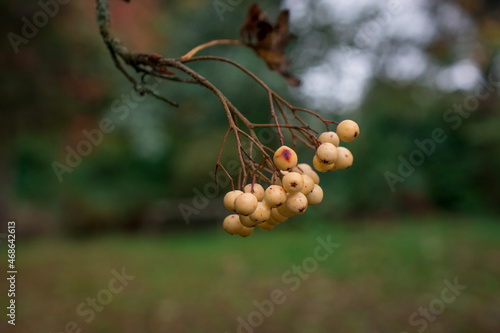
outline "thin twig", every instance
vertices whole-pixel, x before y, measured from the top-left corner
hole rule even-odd
[[[274,110],[274,106],[273,97],[271,92],[269,92],[269,99],[271,110],[271,114],[274,119],[278,133],[280,137],[280,142],[282,147],[284,145],[283,140],[283,135],[281,132],[280,125],[278,119]]]
[[[213,46],[220,45],[237,45],[246,46],[246,44],[239,40],[225,39],[221,39],[223,40],[214,40],[200,45],[194,48],[187,53],[178,59],[181,61],[185,61],[190,59],[197,53],[202,50]]]

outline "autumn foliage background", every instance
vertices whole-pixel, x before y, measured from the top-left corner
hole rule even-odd
[[[4,109],[2,116],[4,157],[3,161],[2,202],[4,218],[23,213],[32,224],[28,229],[44,229],[46,233],[103,231],[113,229],[141,229],[145,213],[156,201],[190,200],[210,179],[218,148],[225,129],[225,116],[216,99],[201,88],[167,82],[159,90],[182,104],[178,110],[149,97],[127,113],[125,119],[116,119],[117,130],[105,135],[103,143],[95,147],[71,173],[64,173],[60,183],[52,165],[56,161],[64,164],[68,146],[74,149],[85,137],[82,133],[99,127],[99,121],[125,104],[133,89],[114,67],[97,33],[93,2],[62,4],[59,13],[15,54],[5,38],[3,79]],[[416,147],[414,140],[430,139],[433,128],[448,126],[442,119],[445,112],[474,92],[474,78],[496,74],[496,14],[487,7],[464,2],[463,7],[449,4],[450,11],[460,11],[465,28],[469,35],[467,40],[439,24],[430,40],[387,40],[367,47],[362,33],[368,23],[375,22],[374,9],[359,7],[360,17],[349,26],[341,22],[315,22],[314,5],[309,26],[300,21],[294,26],[292,5],[292,31],[298,38],[288,51],[296,74],[313,75],[327,57],[341,52],[344,58],[337,56],[339,69],[358,54],[375,57],[359,99],[352,103],[335,103],[335,94],[346,95],[351,87],[332,72],[330,87],[326,77],[311,81],[297,94],[248,49],[224,46],[208,51],[235,59],[257,73],[276,90],[281,92],[296,104],[309,107],[331,119],[353,118],[361,124],[365,138],[354,145],[355,167],[347,172],[324,178],[328,198],[337,203],[333,213],[326,207],[318,209],[318,214],[337,219],[347,217],[391,220],[401,215],[452,214],[498,214],[499,156],[497,129],[498,94],[480,103],[479,108],[455,130],[445,128],[448,139],[403,182],[396,182],[393,193],[386,180],[386,172],[397,174],[400,154],[405,160]],[[151,0],[145,3],[111,2],[112,32],[132,51],[178,56],[198,44],[215,38],[237,38],[247,8],[243,4],[219,16],[212,3],[192,1],[163,4]],[[225,64],[214,64],[203,68],[204,64],[192,65],[216,84],[252,119],[268,122],[270,118],[266,97],[253,82]],[[4,30],[20,33],[20,18],[38,9],[36,3],[4,6]],[[465,61],[477,71],[459,73],[470,89],[453,89],[453,76],[433,78],[433,73]],[[416,50],[427,57],[427,67],[412,79],[405,78],[405,72],[423,66],[399,55],[399,66],[390,70],[392,55],[412,54]],[[183,219],[173,203],[169,217],[178,220],[173,223],[160,223],[174,229],[184,227]],[[446,4],[428,7],[430,19],[446,8]],[[263,2],[262,6],[275,17],[278,5]],[[211,212],[200,212],[195,218],[212,220]],[[298,150],[305,162],[312,157],[311,151]],[[385,22],[380,20],[378,34],[384,36]],[[321,30],[328,24],[338,29],[331,32]],[[319,96],[325,90],[330,96]],[[45,223],[37,222],[42,215]],[[236,156],[228,154],[227,161]]]
[[[274,19],[282,5],[291,9],[291,31],[297,36],[288,49],[292,73],[303,80],[303,88],[292,88],[251,51],[242,47],[222,46],[204,52],[231,58],[247,67],[294,104],[307,107],[332,120],[353,119],[360,123],[361,135],[351,146],[355,165],[348,170],[321,176],[326,202],[269,236],[256,231],[253,246],[258,246],[258,237],[277,237],[276,250],[261,266],[252,262],[237,266],[254,247],[224,238],[220,220],[226,215],[221,197],[230,187],[220,188],[218,195],[203,195],[206,185],[213,181],[211,174],[228,121],[218,101],[206,88],[169,82],[162,83],[157,89],[182,106],[175,108],[149,97],[138,103],[128,100],[133,88],[116,69],[98,33],[94,1],[70,1],[15,54],[7,36],[2,39],[1,65],[0,158],[0,225],[16,220],[22,261],[27,272],[19,283],[26,289],[19,318],[37,318],[44,329],[56,331],[64,321],[55,315],[42,319],[39,311],[50,297],[49,309],[62,308],[60,317],[72,316],[78,301],[102,287],[114,262],[134,267],[146,276],[130,293],[129,306],[113,308],[87,331],[125,331],[118,318],[129,311],[140,329],[151,315],[158,328],[192,332],[189,308],[213,331],[234,328],[233,318],[249,311],[254,291],[266,293],[275,271],[269,269],[279,259],[292,261],[305,256],[317,232],[337,232],[344,244],[364,244],[368,248],[349,247],[353,260],[336,267],[347,272],[344,280],[334,268],[325,269],[317,282],[339,297],[338,314],[349,309],[353,315],[341,323],[309,317],[316,332],[329,331],[332,327],[371,332],[408,329],[407,318],[421,304],[427,304],[426,292],[446,278],[478,272],[468,280],[470,286],[483,286],[466,303],[449,311],[434,327],[435,331],[497,332],[499,303],[488,295],[498,294],[498,225],[500,213],[500,114],[498,85],[488,85],[493,92],[453,129],[443,116],[474,93],[483,82],[500,81],[500,12],[496,1],[402,1],[399,14],[381,16],[389,10],[384,1],[362,1],[358,4],[292,1],[257,1]],[[110,1],[113,33],[131,50],[174,57],[182,55],[196,45],[216,38],[239,38],[239,29],[250,2],[245,1],[220,15],[211,1],[143,1]],[[271,122],[266,92],[236,70],[219,63],[191,65],[215,84],[253,121]],[[244,295],[234,294],[249,301],[240,303],[223,293],[222,281],[214,294],[200,292],[199,299],[187,289],[200,291],[205,285],[198,280],[183,280],[193,266],[209,270],[209,281],[217,280],[219,267],[227,279],[241,278],[247,273],[256,278]],[[109,117],[117,127],[59,181],[52,164],[65,161],[67,149],[86,139],[83,132],[98,128],[101,119]],[[418,148],[414,141],[429,139],[436,128],[443,128],[448,138],[401,182],[388,186],[387,171],[397,175],[401,160]],[[10,32],[21,33],[23,16],[30,17],[41,8],[36,1],[0,3],[0,29],[5,36]],[[264,331],[278,331],[306,313],[301,301],[314,300],[322,291],[308,286]],[[170,283],[187,288],[175,298],[187,300],[184,308],[161,302],[168,312],[178,311],[178,316],[162,322],[155,297],[164,287],[160,281],[164,276]],[[157,251],[169,249],[193,265],[181,264],[177,278],[150,267],[179,261],[176,257],[162,257]],[[406,266],[404,282],[368,266],[372,254],[390,270]],[[230,317],[197,303],[215,301],[230,307]],[[64,283],[50,284],[55,277],[38,273],[58,268]],[[413,255],[412,246],[439,254],[438,258]],[[139,299],[152,307],[142,314],[131,310]],[[360,308],[371,316],[364,327],[355,318]],[[300,161],[312,161],[313,151],[298,149]],[[285,253],[299,241],[299,249],[285,259],[274,255]],[[195,243],[210,241],[205,259]],[[170,237],[153,245],[147,241],[152,235]],[[312,233],[303,244],[298,236],[305,229]],[[236,160],[236,152],[228,150],[224,161]],[[27,286],[46,286],[43,296]],[[92,251],[90,243],[97,239],[101,251]],[[188,219],[179,207],[193,207]],[[270,136],[269,145],[278,148],[278,138]],[[380,294],[371,299],[373,290],[367,287],[371,283]],[[234,254],[224,258],[229,243]],[[321,306],[311,301],[313,315]],[[95,261],[104,253],[110,256],[102,262]],[[323,305],[334,304],[332,299],[322,299]],[[83,281],[96,279],[95,285],[85,285]],[[311,120],[312,125],[322,131],[322,125]],[[383,287],[396,283],[386,294]],[[384,301],[389,308],[376,309]],[[369,245],[382,247],[375,253]],[[392,309],[399,309],[394,322]],[[125,248],[132,241],[134,251]]]

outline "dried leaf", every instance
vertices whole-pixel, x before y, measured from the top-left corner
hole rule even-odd
[[[265,12],[262,11],[258,5],[254,4],[249,7],[247,15],[243,24],[240,31],[240,35],[243,41],[247,43],[252,42],[252,36],[254,35],[259,23],[267,21],[267,16]]]
[[[293,36],[289,32],[289,10],[282,10],[273,26],[267,19],[267,14],[261,10],[259,6],[255,4],[249,7],[247,15],[240,31],[241,38],[247,45],[253,48],[259,57],[263,59],[271,70],[276,71],[282,75],[290,86],[296,86],[300,85],[300,80],[291,75],[289,71],[290,61],[286,58],[285,51],[286,47]]]

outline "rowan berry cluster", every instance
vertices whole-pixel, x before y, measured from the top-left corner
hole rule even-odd
[[[315,170],[308,164],[304,163],[298,164],[298,156],[294,150],[283,145],[274,152],[273,161],[277,171],[270,178],[271,182],[267,188],[256,182],[249,183],[241,190],[233,190],[227,193],[224,198],[224,205],[227,210],[234,213],[226,217],[223,222],[223,228],[228,234],[246,237],[252,235],[255,225],[263,230],[269,230],[286,221],[293,216],[303,214],[309,206],[315,206],[323,201],[323,189],[319,186],[320,178],[316,171],[324,173],[330,171],[348,169],[353,163],[353,155],[347,148],[339,146],[340,142],[352,142],[360,133],[358,125],[353,120],[346,120],[339,123],[335,132],[324,132],[317,138],[318,144],[312,163]]]
[[[266,62],[270,70],[278,72],[290,86],[298,86],[301,82],[289,72],[290,61],[285,54],[286,46],[293,36],[288,32],[289,10],[282,10],[274,23],[268,21],[267,16],[256,4],[251,6],[240,30],[241,40],[227,39],[214,40],[198,45],[181,57],[169,58],[156,53],[131,52],[117,39],[110,32],[110,15],[107,0],[96,0],[97,18],[100,33],[116,66],[133,85],[135,90],[142,95],[147,94],[174,106],[178,104],[147,86],[147,79],[151,77],[178,83],[196,84],[208,89],[219,99],[228,120],[228,128],[223,138],[216,164],[214,177],[216,185],[218,171],[224,172],[231,182],[232,190],[224,198],[225,208],[234,213],[224,220],[223,227],[230,234],[249,236],[256,226],[264,230],[269,230],[293,216],[304,213],[308,206],[319,204],[323,198],[323,191],[319,185],[319,177],[317,173],[345,169],[352,165],[353,157],[349,149],[339,146],[339,141],[350,142],[359,135],[358,125],[349,119],[340,123],[325,119],[313,111],[292,105],[274,91],[256,75],[239,63],[228,58],[210,55],[196,55],[201,51],[217,45],[233,45],[250,49]],[[273,123],[252,123],[220,89],[190,66],[193,62],[220,62],[238,69],[266,91]],[[239,164],[239,173],[236,183],[222,163],[222,157],[230,134],[234,135]],[[275,151],[261,142],[257,133],[265,128],[274,128],[278,132],[281,147]],[[306,163],[299,164],[295,150],[298,143],[316,151],[312,164],[316,171]],[[305,117],[313,116],[325,125],[327,131],[321,135],[309,126]],[[293,149],[284,145],[285,134],[290,138]],[[330,132],[330,124],[337,124],[336,132]],[[267,186],[265,190],[261,183]]]

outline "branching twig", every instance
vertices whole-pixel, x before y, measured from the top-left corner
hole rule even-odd
[[[181,57],[175,58],[167,58],[155,53],[151,54],[134,53],[127,50],[120,41],[112,37],[110,30],[110,16],[107,0],[96,0],[97,18],[100,34],[110,53],[115,65],[133,85],[139,93],[150,95],[171,105],[178,106],[175,102],[147,87],[145,80],[147,76],[168,80],[174,82],[196,84],[206,87],[216,95],[222,105],[227,117],[229,126],[224,136],[219,152],[215,168],[215,180],[217,184],[217,173],[220,167],[229,178],[233,189],[235,188],[232,177],[222,163],[222,157],[230,132],[234,133],[240,166],[238,178],[238,184],[240,188],[244,186],[249,174],[253,185],[257,181],[272,182],[263,172],[272,174],[271,178],[282,174],[275,166],[271,157],[274,153],[274,149],[262,144],[254,129],[263,128],[276,128],[279,136],[280,145],[284,145],[284,136],[281,129],[288,129],[293,141],[293,148],[296,149],[298,140],[311,149],[316,148],[319,144],[315,131],[299,116],[298,112],[310,114],[316,117],[324,123],[327,129],[331,123],[338,124],[334,121],[327,120],[314,112],[306,109],[293,106],[266,85],[259,77],[243,66],[232,60],[223,57],[209,56],[194,56],[200,51],[216,45],[236,45],[252,48],[240,40],[225,39],[209,41],[194,48]],[[223,62],[235,67],[244,73],[265,89],[268,95],[273,123],[269,124],[255,124],[245,117],[218,88],[203,76],[189,67],[189,63],[199,61],[214,61]],[[143,76],[139,82],[127,69],[127,65]],[[261,158],[259,162],[253,158],[254,146]],[[244,148],[243,139],[250,144],[248,153]],[[275,109],[276,105],[283,120],[281,124]],[[240,122],[246,127],[246,131],[239,126]],[[288,118],[287,111],[294,117]],[[290,119],[294,120],[297,124],[293,124]]]

